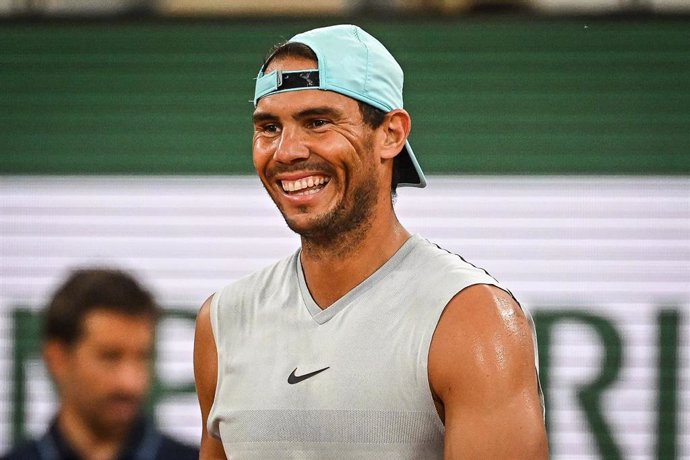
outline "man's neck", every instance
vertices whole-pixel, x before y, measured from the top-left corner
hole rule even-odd
[[[320,245],[316,247],[303,240],[301,256],[301,261],[307,285],[315,302],[323,309],[327,308],[371,275],[389,260],[407,240],[411,234],[394,218],[388,221],[386,225],[372,226],[366,232],[355,235],[338,235],[331,246]]]
[[[93,430],[88,423],[72,411],[63,408],[59,413],[57,421],[58,428],[64,438],[75,451],[83,458],[87,460],[113,460],[119,452],[127,434],[126,432],[116,433],[111,432],[106,434],[100,435]]]

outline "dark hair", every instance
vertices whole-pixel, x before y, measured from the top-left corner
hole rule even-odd
[[[88,313],[97,309],[105,309],[115,312],[133,316],[149,316],[155,321],[161,313],[151,294],[138,283],[131,275],[119,270],[100,268],[78,269],[71,273],[63,283],[57,288],[42,315],[42,336],[44,340],[58,340],[68,345],[72,345],[80,339],[83,332],[83,321]]]
[[[265,59],[261,69],[265,69],[274,59],[280,58],[297,57],[311,60],[318,63],[318,58],[312,49],[308,46],[304,44],[296,42],[283,42],[274,46]],[[385,120],[386,112],[371,105],[365,102],[357,100],[360,112],[365,123],[373,129],[380,127]],[[397,167],[398,157],[394,159],[393,176],[391,187],[391,192],[395,194],[399,180],[398,168]]]
[[[276,58],[288,58],[293,57],[302,58],[318,62],[318,58],[312,49],[307,45],[297,42],[282,42],[275,45],[267,55],[265,58],[261,68],[264,69]]]

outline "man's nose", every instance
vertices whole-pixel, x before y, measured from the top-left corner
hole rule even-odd
[[[309,154],[309,149],[306,144],[302,131],[298,128],[285,126],[282,131],[280,139],[274,155],[275,160],[282,163],[291,163],[308,158]]]
[[[121,363],[114,377],[117,379],[117,383],[121,391],[125,392],[133,396],[141,396],[147,392],[151,376],[151,370],[149,366],[145,364],[137,362],[128,362],[126,363]]]

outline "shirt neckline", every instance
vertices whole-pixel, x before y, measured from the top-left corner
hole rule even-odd
[[[321,309],[314,300],[308,288],[300,260],[301,249],[296,253],[295,262],[299,288],[306,308],[314,321],[319,325],[324,324],[330,320],[349,305],[390,273],[396,269],[399,265],[415,247],[417,241],[421,240],[420,236],[415,234],[409,237],[397,251],[380,267],[376,271],[331,305],[325,309]]]

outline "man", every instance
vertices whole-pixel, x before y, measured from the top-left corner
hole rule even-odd
[[[201,458],[235,458],[546,459],[547,445],[535,357],[532,323],[512,296],[484,271],[406,230],[397,219],[392,202],[397,185],[425,187],[425,178],[407,140],[411,122],[402,102],[403,71],[382,44],[357,26],[342,25],[312,30],[293,37],[269,56],[258,74],[255,96],[253,158],[259,177],[291,229],[301,236],[301,248],[292,256],[240,280],[207,299],[197,318],[195,342],[195,375],[203,420]]]
[[[73,272],[54,294],[42,317],[43,357],[48,370],[56,385],[59,398],[59,409],[47,432],[40,438],[26,443],[8,454],[3,458],[21,460],[189,460],[198,458],[198,449],[188,446],[160,433],[142,412],[142,406],[150,386],[156,324],[159,310],[149,293],[129,275],[121,271],[106,269],[84,269]]]

